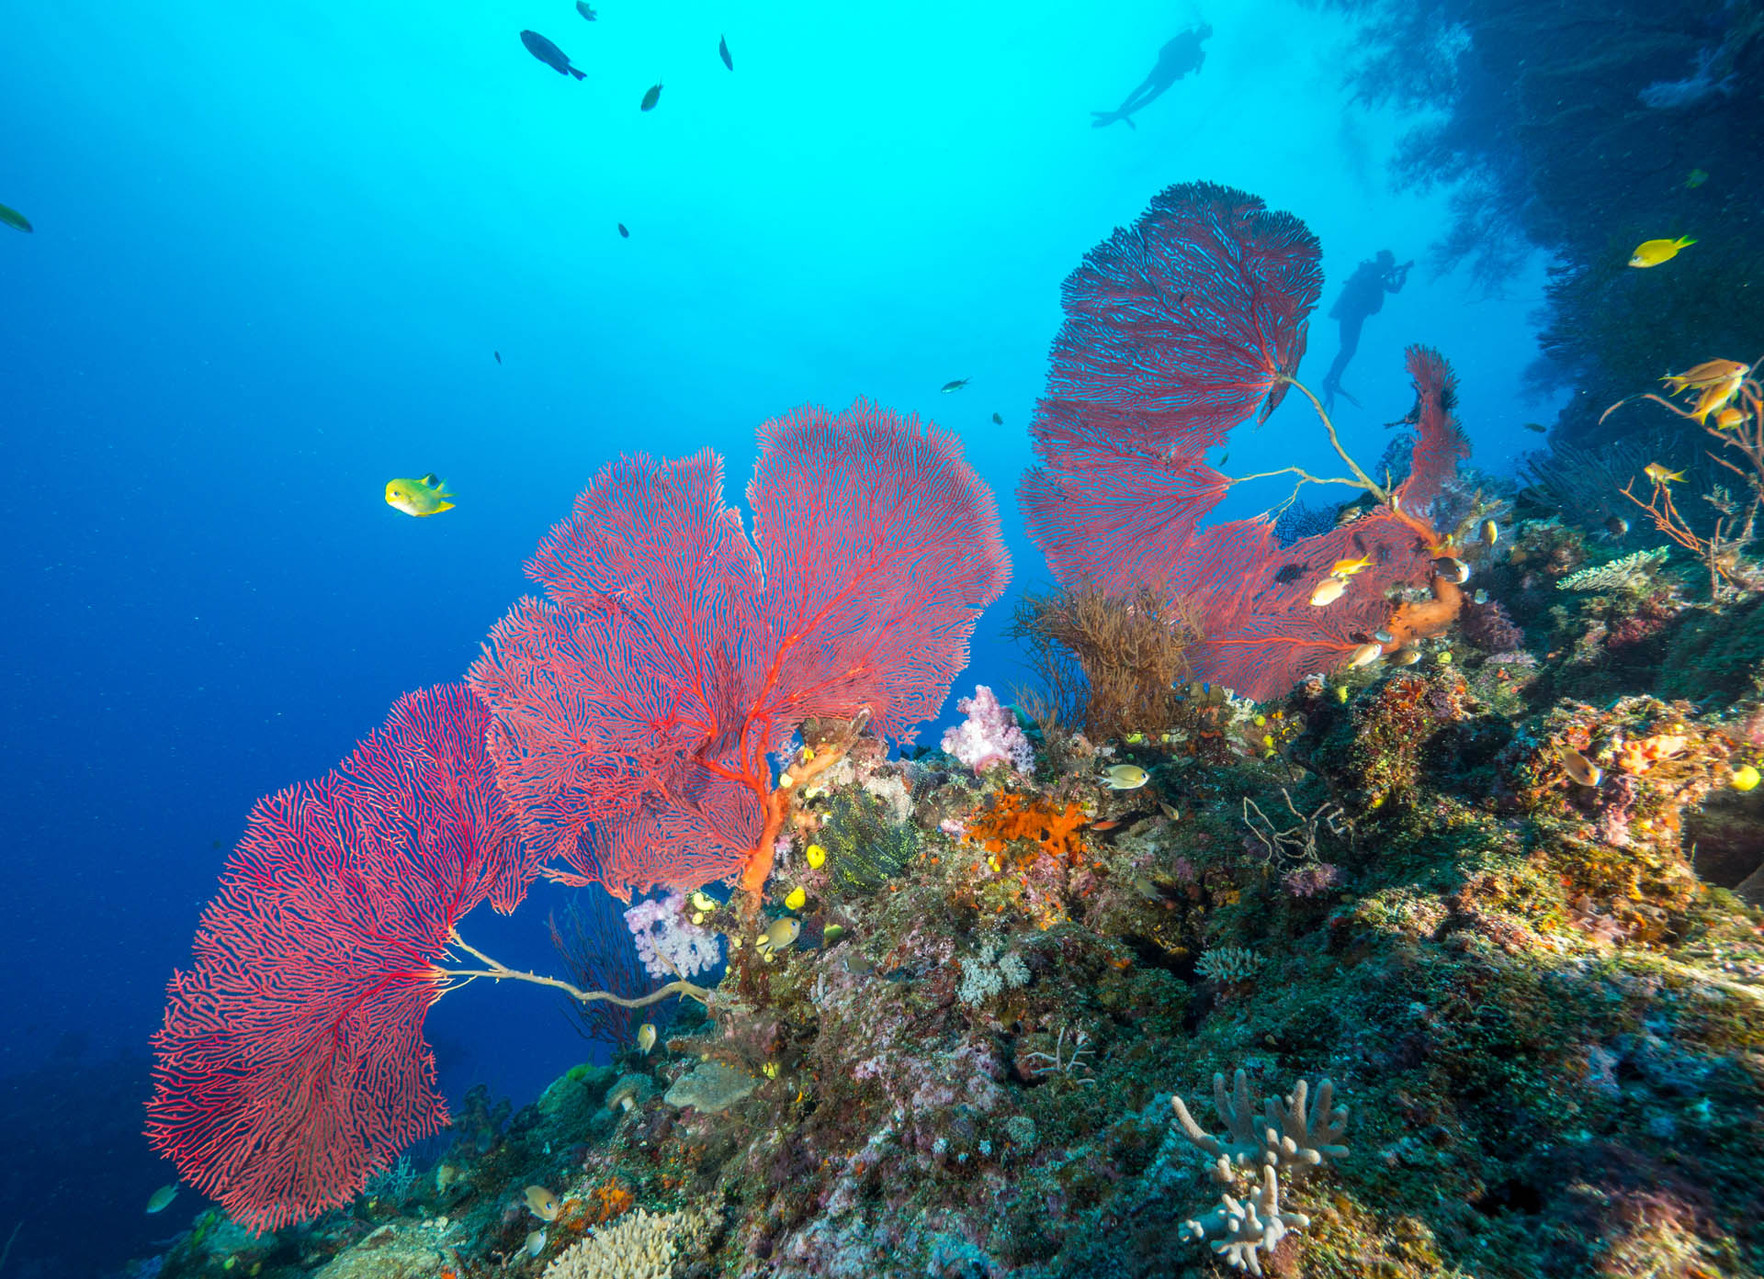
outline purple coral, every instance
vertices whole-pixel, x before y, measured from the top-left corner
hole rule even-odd
[[[1028,773],[1033,769],[1033,751],[1013,712],[1002,706],[988,686],[977,685],[974,697],[958,699],[957,708],[968,716],[964,722],[947,730],[942,739],[942,749],[978,774],[1001,762],[1009,764],[1021,772]]]
[[[1323,893],[1338,886],[1342,879],[1340,867],[1327,863],[1313,863],[1288,871],[1282,878],[1282,885],[1286,892],[1294,897],[1309,898]]]
[[[1460,616],[1461,633],[1474,645],[1489,654],[1503,654],[1517,651],[1523,647],[1524,632],[1515,624],[1502,604],[1492,600],[1480,604],[1471,603],[1464,607]]]
[[[643,901],[623,912],[626,923],[635,939],[638,954],[646,970],[653,976],[665,979],[684,979],[715,967],[722,959],[719,939],[713,934],[687,921],[683,916],[685,893],[677,891],[667,897]]]

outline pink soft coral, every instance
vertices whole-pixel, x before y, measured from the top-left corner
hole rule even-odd
[[[957,708],[968,716],[964,722],[947,730],[942,739],[942,749],[978,773],[1000,763],[1009,764],[1019,772],[1028,773],[1033,769],[1033,750],[1011,710],[1002,706],[988,686],[977,685],[974,697],[958,699]]]

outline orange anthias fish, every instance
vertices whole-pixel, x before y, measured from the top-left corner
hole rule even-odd
[[[1724,409],[1738,393],[1751,371],[1751,366],[1739,362],[1726,360],[1711,360],[1695,366],[1681,374],[1669,375],[1663,378],[1671,395],[1692,389],[1701,393],[1690,411],[1703,423],[1711,413]]]

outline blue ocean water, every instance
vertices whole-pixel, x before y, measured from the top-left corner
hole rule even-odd
[[[1405,119],[1356,105],[1344,78],[1354,33],[1340,18],[1294,4],[1066,4],[608,5],[588,24],[567,4],[213,6],[172,1],[154,6],[0,6],[0,201],[31,218],[33,235],[0,229],[0,420],[5,422],[0,841],[6,873],[0,921],[14,958],[0,1041],[0,1113],[10,1128],[0,1235],[22,1220],[10,1274],[95,1274],[188,1221],[197,1196],[143,1219],[141,1202],[172,1175],[138,1135],[164,987],[255,798],[330,767],[408,690],[459,676],[506,605],[528,588],[520,564],[597,468],[622,451],[723,454],[731,495],[746,485],[759,423],[807,401],[841,409],[859,395],[955,431],[999,500],[1019,588],[1047,580],[1014,506],[1064,275],[1170,182],[1206,179],[1241,187],[1304,219],[1325,246],[1325,309],[1356,264],[1383,248],[1417,259],[1443,229],[1448,192],[1393,191],[1385,169]],[[1400,352],[1411,341],[1439,346],[1454,362],[1478,466],[1508,472],[1545,407],[1521,395],[1544,273],[1536,261],[1497,298],[1423,269],[1370,320],[1347,382],[1364,406],[1339,417],[1349,450],[1374,459],[1410,400]],[[427,1024],[450,1098],[481,1080],[521,1104],[586,1049],[544,994],[477,986],[441,1003]],[[1204,64],[1123,127],[1090,127],[1146,74],[1164,41],[1202,17],[1213,26]],[[561,891],[543,887],[511,920],[474,920],[476,944],[520,965],[553,965],[542,919]],[[1233,462],[1326,466],[1329,453],[1294,396]],[[1025,679],[1019,652],[1001,639],[1009,596],[984,619],[956,694]],[[457,510],[419,521],[383,503],[386,480],[431,470],[460,494]],[[549,35],[587,76],[556,75],[520,46],[524,27]],[[1300,377],[1321,378],[1336,337],[1320,314]]]

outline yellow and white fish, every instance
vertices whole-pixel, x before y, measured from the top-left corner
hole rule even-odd
[[[1655,239],[1643,242],[1634,251],[1628,265],[1637,268],[1649,268],[1665,262],[1676,256],[1684,248],[1697,243],[1694,239],[1688,236],[1681,236],[1676,239]]]
[[[1147,784],[1149,775],[1144,768],[1130,764],[1114,765],[1104,771],[1101,782],[1107,788],[1117,790],[1128,790],[1137,789]]]
[[[385,500],[392,507],[414,517],[426,517],[454,508],[453,497],[457,496],[445,490],[445,485],[436,474],[431,473],[419,479],[401,478],[388,481],[385,491]]]

